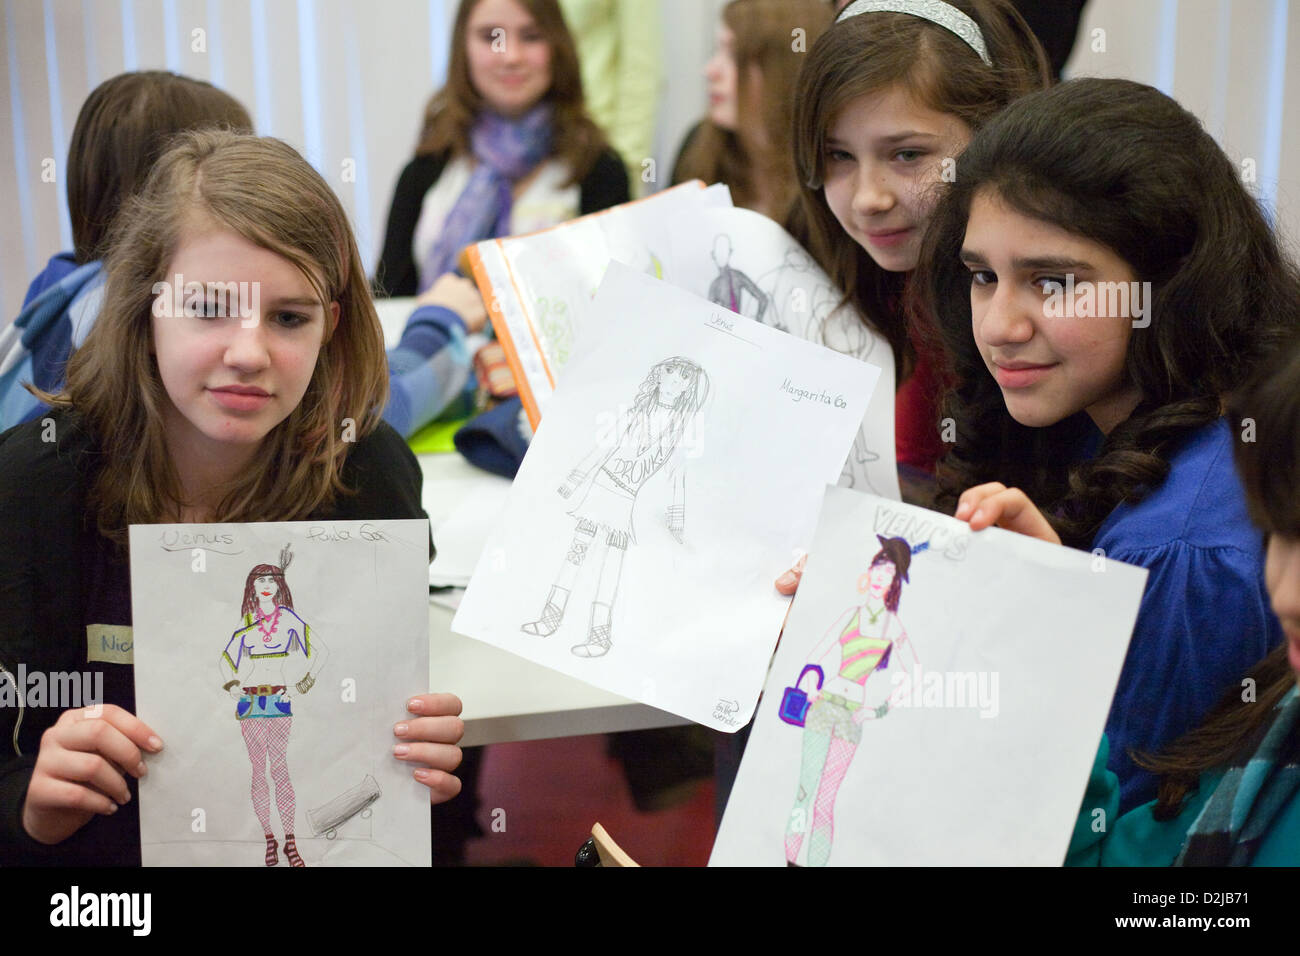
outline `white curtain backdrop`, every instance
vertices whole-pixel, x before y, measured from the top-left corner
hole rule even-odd
[[[0,92],[0,164],[12,162],[13,175],[0,178],[0,325],[15,318],[27,285],[54,252],[72,247],[63,173],[69,136],[82,102],[95,85],[124,70],[167,69],[211,81],[246,104],[260,133],[281,137],[300,148],[337,190],[353,221],[368,270],[377,260],[393,184],[413,149],[425,101],[445,75],[448,35],[457,0],[44,0],[2,0]],[[1300,11],[1283,0],[1091,0],[1068,73],[1131,77],[1166,89],[1202,118],[1233,158],[1254,169],[1254,188],[1292,241],[1300,234],[1300,122],[1285,123],[1300,101],[1300,57],[1288,62],[1287,50],[1300,50]],[[655,142],[657,186],[665,185],[683,133],[706,108],[702,68],[709,55],[722,0],[662,0],[664,45],[660,117]]]

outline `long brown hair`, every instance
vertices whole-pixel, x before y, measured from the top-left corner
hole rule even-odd
[[[256,459],[262,465],[240,476],[224,493],[212,521],[295,520],[331,503],[344,488],[340,472],[352,440],[365,436],[377,426],[387,396],[388,380],[382,332],[346,213],[324,179],[290,146],[278,140],[215,130],[182,133],[160,160],[142,190],[127,201],[117,221],[107,257],[105,294],[99,317],[83,346],[70,357],[64,392],[39,396],[52,404],[74,408],[97,441],[103,462],[88,501],[102,535],[121,542],[129,524],[177,520],[183,496],[164,440],[163,411],[168,401],[151,348],[154,285],[171,279],[167,272],[186,230],[216,224],[290,261],[305,275],[322,302],[339,304],[338,326],[327,334],[301,404],[265,437]]]
[[[1275,355],[1259,372],[1254,380],[1230,399],[1228,414],[1238,441],[1234,442],[1235,459],[1252,519],[1265,533],[1300,539],[1300,337]],[[1160,820],[1177,816],[1187,795],[1195,791],[1201,774],[1228,763],[1256,744],[1262,729],[1273,719],[1275,705],[1297,684],[1288,659],[1288,646],[1285,641],[1243,676],[1243,681],[1230,689],[1197,728],[1176,741],[1157,756],[1134,754],[1134,763],[1161,775],[1154,815]],[[1256,692],[1245,695],[1246,679]]]
[[[163,71],[127,72],[106,80],[92,91],[79,112],[71,137],[66,171],[68,206],[77,263],[82,264],[103,257],[111,223],[124,198],[136,191],[143,183],[173,134],[187,130],[214,127],[252,133],[253,123],[245,108],[228,94],[203,81]]]
[[[946,28],[911,14],[867,13],[836,21],[813,46],[798,78],[793,137],[794,161],[799,180],[799,203],[792,211],[788,226],[845,294],[844,302],[852,305],[878,329],[893,347],[898,383],[910,373],[915,357],[903,304],[905,274],[884,271],[844,232],[827,203],[824,192],[826,138],[839,113],[853,100],[900,83],[917,101],[938,112],[957,116],[974,132],[1015,98],[1051,83],[1044,52],[1023,19],[1007,0],[953,0],[952,4],[980,25],[993,66],[986,65],[972,48]]]
[[[738,117],[746,119],[732,132],[706,118],[679,162],[676,180],[701,179],[708,183],[726,183],[737,205],[753,209],[763,197],[770,201],[768,212],[778,219],[785,216],[798,190],[791,145],[791,118],[796,109],[795,86],[806,52],[831,22],[831,11],[825,0],[733,0],[722,10],[722,20],[734,35],[734,57],[737,77]]]
[[[255,565],[247,575],[241,606],[241,617],[253,614],[259,605],[255,584],[258,577],[271,576],[277,587],[274,604],[294,611],[293,599],[285,577],[285,573],[293,558],[289,545],[281,549],[280,565],[262,564]]]
[[[556,0],[513,0],[529,12],[551,51],[552,85],[543,98],[553,105],[552,156],[565,162],[572,174],[566,186],[584,178],[608,146],[605,136],[586,111],[578,59],[575,46]],[[467,155],[471,152],[470,133],[478,114],[488,107],[471,82],[468,59],[468,23],[471,13],[480,0],[461,0],[454,23],[446,85],[428,101],[416,152],[419,156],[451,151],[455,155]]]

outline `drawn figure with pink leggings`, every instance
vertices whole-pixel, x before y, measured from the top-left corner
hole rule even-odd
[[[241,610],[243,625],[229,640],[220,660],[225,689],[231,697],[251,764],[251,798],[266,840],[265,865],[274,866],[278,861],[278,848],[270,819],[270,787],[267,780],[268,765],[275,792],[275,802],[284,834],[285,858],[292,868],[305,866],[295,842],[295,795],[288,767],[287,748],[293,721],[290,687],[299,695],[309,692],[325,660],[326,649],[294,609],[293,600],[284,574],[293,556],[287,545],[281,552],[279,565],[258,564],[247,575]]]
[[[890,668],[902,668],[911,678],[920,662],[898,614],[903,583],[907,582],[913,550],[905,538],[876,536],[881,546],[857,585],[866,600],[845,611],[813,650],[804,671],[819,672],[818,686],[806,698],[791,716],[787,700],[782,707],[782,720],[804,726],[798,789],[784,837],[786,860],[796,866],[806,837],[808,844],[804,866],[826,866],[830,856],[834,831],[834,807],[836,796],[861,741],[863,722],[882,719],[908,688],[906,682],[890,681],[885,675]]]

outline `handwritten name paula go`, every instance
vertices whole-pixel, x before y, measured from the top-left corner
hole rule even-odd
[[[847,407],[847,402],[842,394],[834,395],[825,391],[816,391],[795,387],[787,377],[782,384],[779,390],[789,393],[795,404],[804,401],[816,404],[822,404],[842,409]]]
[[[199,549],[221,551],[225,553],[238,553],[223,550],[236,546],[236,535],[228,532],[184,531],[170,528],[160,535],[160,542],[164,550]],[[307,540],[327,542],[358,540],[373,542],[390,541],[385,533],[369,523],[365,523],[355,530],[333,526],[313,525],[307,532]]]

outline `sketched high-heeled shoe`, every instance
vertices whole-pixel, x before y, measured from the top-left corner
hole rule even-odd
[[[523,624],[520,629],[525,633],[536,636],[549,637],[559,626],[562,621],[569,594],[569,590],[558,586],[552,586],[550,590],[546,604],[539,620]]]
[[[603,656],[612,648],[611,631],[611,605],[593,601],[588,637],[586,643],[571,647],[571,652],[577,657],[590,658]]]
[[[297,850],[294,835],[287,832],[285,843],[285,854],[290,866],[296,868],[305,867],[305,864]]]

